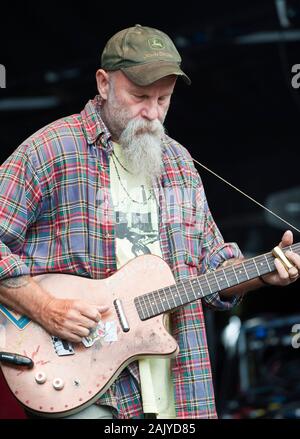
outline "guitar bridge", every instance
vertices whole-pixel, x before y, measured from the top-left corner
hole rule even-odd
[[[65,340],[63,340],[55,336],[51,336],[53,345],[56,353],[59,356],[73,355],[75,353],[71,343]]]

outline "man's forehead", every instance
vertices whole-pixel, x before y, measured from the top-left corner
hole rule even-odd
[[[122,71],[116,71],[112,73],[114,73],[115,83],[116,84],[120,86],[126,86],[126,88],[140,92],[146,92],[151,90],[155,88],[159,88],[160,87],[172,90],[176,82],[177,76],[175,75],[170,75],[162,78],[151,84],[145,86],[141,86],[133,82],[128,78],[126,76]]]

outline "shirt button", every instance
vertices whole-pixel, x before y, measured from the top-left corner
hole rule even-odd
[[[105,271],[106,274],[109,274],[111,271],[111,269],[107,268]]]
[[[106,233],[105,237],[108,238],[110,238],[112,236],[108,233]]]

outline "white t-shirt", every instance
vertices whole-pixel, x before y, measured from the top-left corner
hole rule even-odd
[[[114,142],[114,153],[110,158],[110,175],[112,196],[115,212],[116,234],[116,256],[118,269],[130,260],[137,256],[150,253],[162,257],[159,240],[158,208],[155,196],[145,181],[126,170],[126,164],[122,155],[122,147]],[[139,360],[139,367],[141,382],[141,390],[144,413],[156,413],[157,418],[175,418],[174,390],[171,376],[170,359],[160,359],[155,358]]]

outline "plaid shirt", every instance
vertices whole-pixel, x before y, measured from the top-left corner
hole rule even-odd
[[[101,119],[99,97],[86,104],[83,112],[56,121],[43,128],[21,144],[0,168],[0,279],[28,274],[35,275],[48,272],[64,272],[99,279],[109,276],[116,271],[114,212],[110,193],[109,158],[113,148],[109,133]],[[164,171],[155,188],[159,201],[160,243],[163,257],[169,265],[177,281],[217,268],[225,259],[242,256],[236,244],[225,244],[210,212],[200,178],[186,149],[165,134],[162,140]],[[211,372],[201,300],[170,313],[173,333],[181,351],[172,362],[172,370],[175,389],[176,411],[178,418],[216,418]],[[139,386],[139,376],[137,362],[129,365],[100,399],[98,403],[113,406],[116,418],[143,418]],[[222,301],[217,293],[204,299],[210,306],[222,310],[229,310],[238,300]]]

